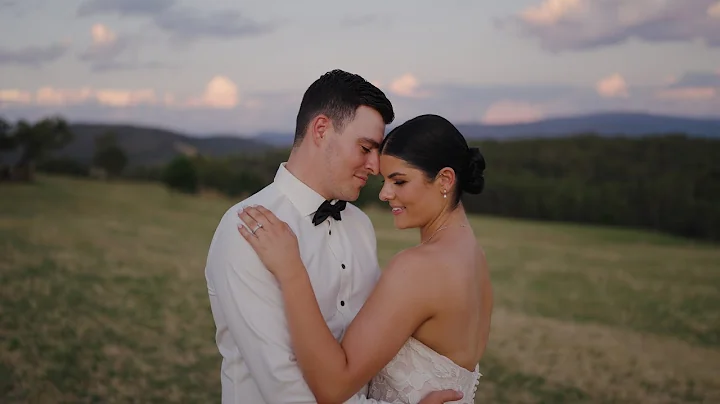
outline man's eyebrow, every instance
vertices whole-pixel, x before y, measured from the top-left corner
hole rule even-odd
[[[373,139],[364,137],[360,139],[360,140],[367,143],[373,148],[379,148],[380,144],[376,141]]]

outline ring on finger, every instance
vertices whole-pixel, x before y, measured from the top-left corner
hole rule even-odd
[[[263,227],[261,223],[257,222],[257,223],[254,229],[251,230],[251,233],[254,234],[256,233],[256,231]]]

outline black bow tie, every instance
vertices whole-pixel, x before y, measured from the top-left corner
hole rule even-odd
[[[333,205],[331,202],[326,200],[327,201],[323,202],[315,213],[313,217],[313,224],[316,226],[323,222],[327,217],[332,216],[336,220],[341,220],[341,216],[340,212],[345,209],[347,202],[341,200]]]

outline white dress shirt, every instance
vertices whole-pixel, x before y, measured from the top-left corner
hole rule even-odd
[[[340,341],[347,327],[365,302],[380,275],[374,230],[371,221],[358,207],[348,203],[340,221],[329,218],[318,226],[313,225],[312,216],[325,199],[291,174],[282,163],[272,184],[229,209],[222,217],[210,245],[205,272],[212,313],[217,327],[216,342],[223,359],[221,367],[222,403],[316,403],[315,398],[305,381],[294,357],[280,289],[275,278],[263,265],[251,247],[238,232],[237,225],[243,222],[236,215],[242,206],[262,205],[288,224],[297,235],[302,259],[306,267],[323,316],[335,338]],[[383,403],[366,397],[366,387],[347,403]]]

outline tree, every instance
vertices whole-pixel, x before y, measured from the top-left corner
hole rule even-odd
[[[11,132],[12,127],[4,119],[0,118],[0,152],[4,150],[10,150],[14,149],[17,145],[14,137]]]
[[[11,136],[16,144],[21,148],[21,154],[19,159],[14,168],[14,176],[16,180],[32,181],[34,174],[34,165],[36,161],[46,155],[48,151],[61,148],[68,144],[74,137],[66,121],[59,117],[49,117],[32,124],[24,120],[19,121],[12,131]]]
[[[93,165],[102,168],[109,177],[116,177],[120,175],[127,165],[128,158],[124,150],[118,144],[115,132],[109,131],[104,134],[95,138],[95,150],[93,158]]]
[[[13,150],[17,146],[16,141],[14,137],[11,133],[11,126],[4,119],[0,118],[0,181],[6,180],[10,178],[11,170],[10,166],[2,162],[2,152],[7,151]]]
[[[199,177],[196,166],[188,157],[182,155],[173,159],[166,167],[163,173],[163,182],[170,188],[186,193],[197,193],[199,186]]]

